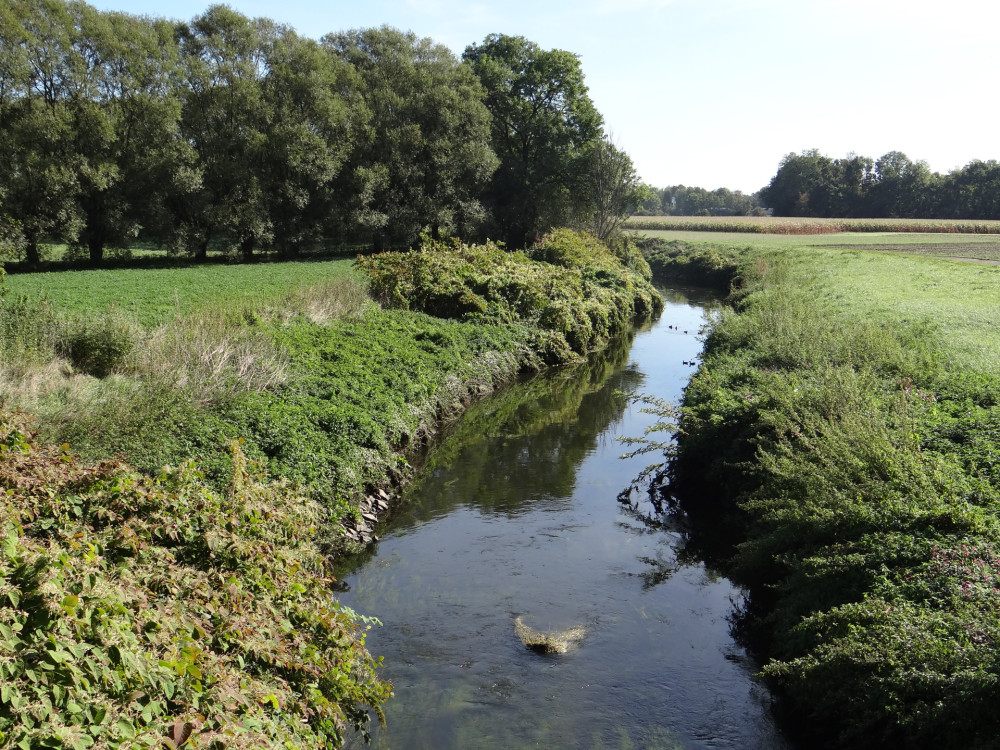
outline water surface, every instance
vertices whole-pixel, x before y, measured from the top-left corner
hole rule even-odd
[[[343,602],[384,622],[369,635],[369,650],[386,658],[383,676],[394,684],[395,697],[386,705],[387,729],[375,727],[373,747],[401,749],[483,748],[786,748],[770,719],[768,694],[753,676],[755,666],[729,635],[729,618],[742,592],[685,550],[681,529],[651,528],[615,498],[652,458],[621,459],[620,435],[641,435],[653,419],[620,395],[625,390],[678,399],[702,345],[697,335],[710,299],[703,293],[667,290],[667,307],[660,319],[587,366],[562,370],[513,388],[469,411],[435,452],[374,546],[343,574]],[[546,630],[585,626],[583,644],[559,656],[527,651],[514,632],[514,618],[520,616],[532,627]]]

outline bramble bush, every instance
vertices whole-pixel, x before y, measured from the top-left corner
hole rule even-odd
[[[390,696],[390,686],[374,675],[378,663],[363,647],[368,622],[334,600],[328,564],[317,543],[324,516],[318,505],[281,484],[264,481],[262,467],[246,461],[238,444],[231,446],[234,468],[228,491],[208,489],[193,462],[165,469],[153,480],[114,460],[84,466],[67,446],[39,445],[22,415],[0,414],[0,545],[0,746],[31,748],[337,747],[347,726],[365,728],[368,714]]]

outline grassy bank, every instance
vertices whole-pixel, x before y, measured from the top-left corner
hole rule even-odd
[[[198,456],[209,481],[223,486],[231,468],[227,442],[241,437],[249,457],[266,460],[272,473],[296,482],[341,512],[351,512],[351,501],[399,477],[405,452],[428,437],[437,422],[455,415],[464,404],[527,371],[577,360],[661,305],[659,298],[642,274],[649,271],[638,252],[626,245],[618,252],[639,271],[626,268],[609,250],[582,235],[564,231],[551,235],[528,254],[507,252],[494,246],[429,246],[420,253],[387,253],[360,261],[358,268],[336,262],[159,271],[98,271],[12,277],[0,311],[0,406],[24,408],[37,416],[43,439],[68,443],[92,461],[120,454],[141,470],[154,474],[162,466]],[[121,296],[113,307],[99,290],[107,289],[110,273]],[[369,302],[368,285],[390,310]]]
[[[194,269],[144,276],[151,271],[99,271],[17,278],[0,298],[0,489],[10,497],[0,516],[5,555],[0,560],[0,741],[26,747],[189,747],[336,746],[346,725],[361,725],[389,694],[363,644],[365,619],[337,607],[329,592],[328,556],[355,546],[371,527],[372,497],[409,475],[407,456],[470,402],[526,371],[581,360],[661,305],[640,254],[628,244],[612,252],[583,234],[555,232],[525,254],[494,247],[428,245],[422,252],[382,254],[357,264],[318,263],[230,268],[228,274],[201,276]],[[96,291],[107,287],[111,273],[122,288],[113,307]],[[37,415],[31,427],[16,409]],[[386,308],[368,299],[369,284]]]
[[[734,541],[729,568],[753,593],[740,627],[767,659],[766,672],[783,698],[792,724],[815,747],[995,747],[998,724],[993,706],[1000,682],[996,651],[1000,630],[1000,491],[1000,398],[1000,333],[995,326],[1000,268],[913,255],[830,248],[689,248],[688,255],[728,257],[735,282],[734,309],[720,317],[707,339],[703,365],[686,391],[671,474],[672,487],[694,518],[724,518]],[[661,273],[692,260],[668,259],[671,251],[660,247]]]

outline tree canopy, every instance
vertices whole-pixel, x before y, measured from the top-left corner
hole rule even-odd
[[[545,50],[521,36],[491,34],[480,44],[469,45],[463,55],[486,90],[485,104],[492,116],[492,145],[500,163],[483,197],[492,217],[490,230],[509,244],[521,245],[553,226],[572,223],[589,212],[586,180],[588,176],[588,150],[601,142],[603,120],[589,96],[578,56],[563,50]]]
[[[777,173],[759,195],[760,201],[777,215],[840,218],[872,217],[889,218],[1000,219],[1000,201],[996,198],[1000,184],[1000,165],[995,161],[974,161],[945,175],[932,172],[925,161],[913,161],[900,151],[890,151],[877,159],[851,154],[841,159],[833,159],[814,149],[797,153],[789,153],[781,160]]]
[[[354,242],[379,247],[411,246],[423,232],[435,238],[491,236],[519,248],[557,225],[589,227],[603,237],[614,231],[630,210],[649,196],[627,154],[604,136],[601,116],[588,95],[579,58],[567,50],[545,50],[523,37],[494,34],[466,49],[461,60],[435,41],[388,27],[330,33],[317,42],[267,18],[250,18],[225,5],[215,5],[186,22],[99,11],[81,0],[12,0],[0,7],[0,219],[6,248],[37,264],[42,241],[68,243],[72,254],[100,263],[108,248],[129,248],[138,238],[202,259],[211,247],[246,258],[263,249],[294,255],[313,244]]]

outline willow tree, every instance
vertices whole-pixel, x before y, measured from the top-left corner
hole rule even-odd
[[[370,116],[367,137],[359,140],[349,161],[340,193],[353,197],[352,227],[373,240],[376,245],[406,245],[414,242],[423,229],[437,236],[448,234],[466,235],[478,226],[485,214],[478,196],[498,163],[490,145],[490,116],[483,102],[483,90],[473,73],[444,46],[386,26],[328,35],[322,41],[328,50],[356,70],[362,81],[361,91]]]
[[[84,73],[92,86],[88,97],[77,102],[78,120],[75,141],[86,168],[81,171],[80,204],[85,223],[77,242],[95,264],[103,259],[106,247],[129,247],[143,229],[150,236],[160,236],[169,220],[163,208],[171,195],[193,189],[197,181],[190,176],[195,154],[189,143],[180,138],[179,54],[171,22],[141,18],[118,12],[99,13],[88,7],[82,16],[80,47],[86,67]]]
[[[613,143],[610,137],[606,136],[590,147],[589,154],[588,184],[590,197],[590,213],[585,223],[595,236],[604,242],[617,231],[635,208],[649,197],[651,190],[642,183],[629,155]]]
[[[71,10],[81,10],[64,3],[46,0],[14,0],[0,5],[0,191],[4,196],[4,211],[18,222],[26,260],[30,263],[40,262],[39,241],[49,237],[69,242],[77,240],[84,223],[79,204],[81,160],[74,146],[77,123],[75,104],[83,94],[79,89],[87,83],[80,73],[85,67],[76,42],[77,21]]]

